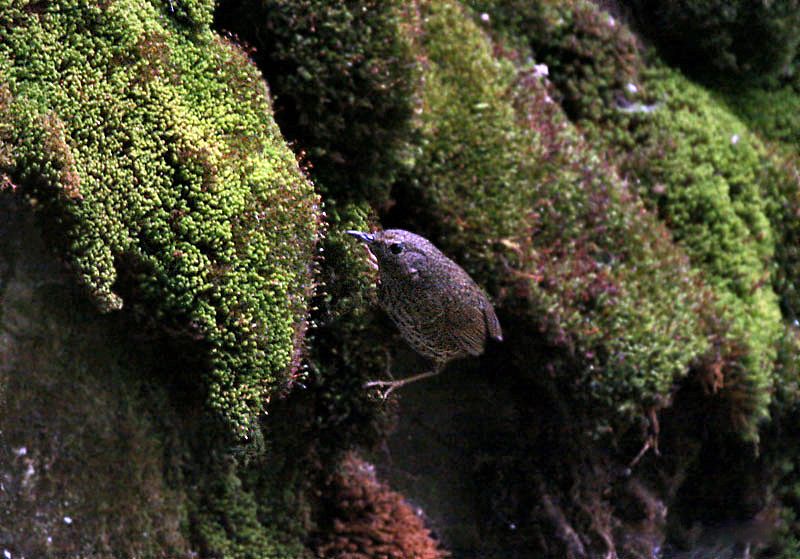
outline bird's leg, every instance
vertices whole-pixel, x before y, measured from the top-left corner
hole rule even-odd
[[[392,364],[392,356],[391,352],[388,348],[384,348],[386,361],[385,373],[390,379],[394,378],[391,372]]]
[[[386,389],[381,393],[382,399],[386,399],[392,391],[403,386],[422,379],[437,375],[441,372],[441,367],[437,367],[432,370],[422,373],[401,379],[396,380],[370,381],[364,384],[365,389],[366,388],[378,387]]]

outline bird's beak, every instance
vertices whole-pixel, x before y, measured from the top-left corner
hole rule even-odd
[[[373,234],[366,233],[353,230],[349,230],[345,233],[355,237],[361,241],[367,244],[373,243],[375,239]]]

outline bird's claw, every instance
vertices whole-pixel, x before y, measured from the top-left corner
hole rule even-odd
[[[372,388],[376,387],[380,388],[385,387],[389,387],[385,390],[379,390],[378,392],[381,398],[381,400],[385,401],[394,389],[406,383],[399,381],[382,381],[370,381],[363,384],[364,388]]]
[[[437,375],[441,372],[441,367],[436,367],[435,369],[408,377],[396,380],[386,380],[370,381],[364,384],[364,388],[381,387],[387,387],[389,388],[382,393],[382,399],[385,400],[389,395],[395,389],[422,379]]]

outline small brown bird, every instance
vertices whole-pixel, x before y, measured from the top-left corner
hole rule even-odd
[[[376,262],[379,274],[378,301],[397,326],[405,340],[419,353],[434,362],[434,370],[399,380],[367,382],[366,387],[386,387],[384,397],[398,387],[439,373],[449,361],[460,357],[481,355],[488,337],[502,342],[501,327],[492,305],[484,292],[460,266],[447,257],[427,239],[404,230],[392,229],[373,233],[346,231],[351,235],[364,242]]]

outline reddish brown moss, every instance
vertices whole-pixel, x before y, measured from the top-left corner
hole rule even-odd
[[[317,549],[318,556],[330,559],[441,559],[449,556],[431,536],[423,521],[401,495],[393,491],[386,485],[377,480],[373,466],[352,452],[345,455],[339,470],[333,477],[330,485],[333,513],[331,527],[322,537]]]

